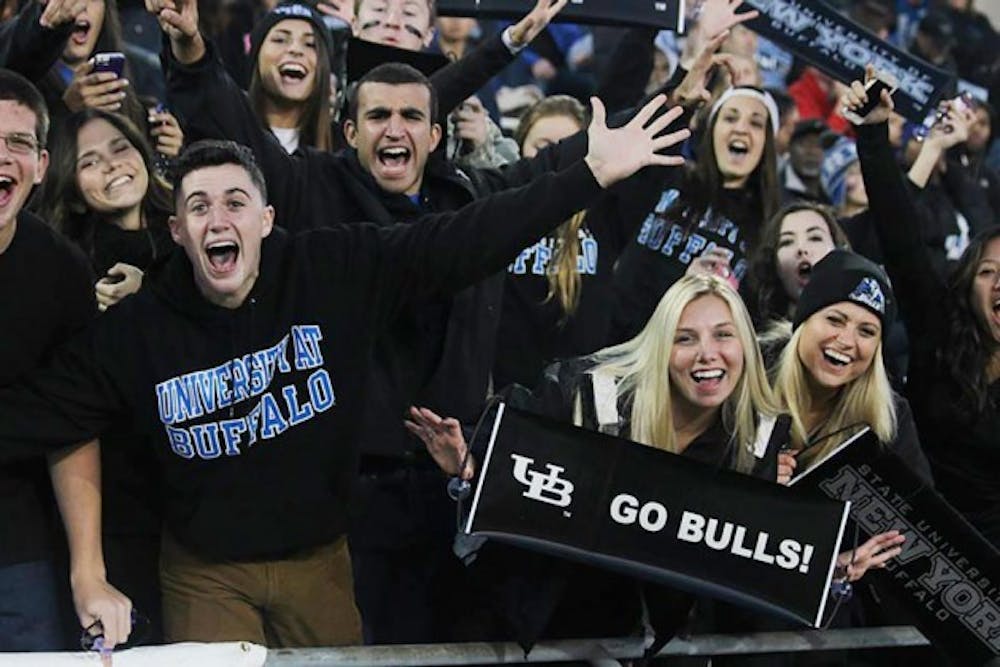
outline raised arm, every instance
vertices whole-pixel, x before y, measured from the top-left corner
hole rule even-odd
[[[506,30],[507,43],[501,35],[494,36],[472,51],[465,57],[442,68],[429,78],[439,97],[439,122],[446,120],[449,113],[478,91],[513,61],[518,51],[536,38],[566,4],[569,0],[536,0],[535,7],[516,24]]]
[[[521,250],[586,206],[604,189],[644,167],[678,165],[684,163],[681,157],[658,154],[691,134],[687,129],[660,136],[662,130],[680,115],[681,109],[674,109],[650,122],[650,118],[664,101],[662,97],[649,104],[628,126],[610,131],[605,125],[603,108],[595,98],[595,113],[590,129],[589,151],[585,159],[562,171],[546,174],[523,186],[477,200],[456,211],[426,216],[416,223],[381,227],[357,225],[318,235],[304,244],[334,281],[349,273],[360,291],[372,295],[366,302],[365,315],[374,319],[376,326],[385,326],[404,304],[460,290],[504,268]]]
[[[669,124],[672,129],[688,127],[694,111],[710,97],[705,86],[713,70],[719,66],[730,66],[730,56],[716,53],[728,34],[722,32],[703,46],[692,66],[690,71],[685,71],[677,84],[670,82],[664,90],[643,100],[640,109],[647,106],[659,96],[666,96],[670,105],[679,106],[684,110]],[[588,132],[582,131],[540,151],[534,158],[520,160],[497,170],[482,172],[487,185],[492,192],[525,184],[543,174],[563,169],[586,155],[588,148]],[[666,187],[679,172],[670,169],[668,174],[652,175],[642,174],[630,179],[631,186],[622,185],[618,190],[623,191],[625,187],[634,187],[636,192],[647,193],[652,184],[657,183]],[[624,126],[640,113],[636,108],[630,108],[611,115],[607,120],[607,126],[613,128]],[[678,141],[663,153],[676,156],[680,156],[683,143]],[[666,112],[664,107],[658,110],[655,115]],[[656,202],[654,198],[645,212]]]
[[[881,102],[856,129],[858,137],[858,153],[869,201],[870,219],[874,225],[889,276],[899,303],[899,312],[910,331],[929,331],[937,328],[925,326],[940,315],[939,307],[945,297],[945,288],[937,277],[930,257],[919,230],[920,215],[913,203],[913,198],[905,177],[897,163],[888,139],[888,118],[893,108],[892,100],[887,91],[883,91]],[[867,99],[863,84],[855,80],[840,101],[842,106],[857,110]],[[868,77],[874,73],[869,65]]]
[[[39,81],[59,59],[75,22],[75,18],[86,6],[86,0],[49,0],[44,4],[34,1],[25,2],[20,12],[12,19],[0,25],[0,67],[18,72],[33,82]]]
[[[168,105],[179,118],[187,140],[210,139],[227,139],[249,146],[253,151],[267,183],[269,200],[278,212],[281,225],[299,219],[299,210],[308,181],[308,168],[303,160],[288,155],[279,142],[264,126],[251,107],[248,98],[225,69],[213,43],[205,39],[198,29],[199,14],[196,0],[146,0],[147,9],[155,14],[165,35],[163,58],[167,87]]]

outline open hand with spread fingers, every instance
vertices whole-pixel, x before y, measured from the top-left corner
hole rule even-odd
[[[902,549],[901,545],[905,542],[905,536],[895,529],[874,536],[852,551],[841,552],[837,559],[837,575],[845,578],[851,582],[861,579],[868,570],[874,568],[884,568],[887,562],[901,553]]]
[[[596,97],[591,98],[592,108],[592,119],[588,129],[589,149],[585,159],[598,183],[605,188],[630,176],[646,166],[680,166],[685,160],[679,156],[660,154],[665,150],[687,139],[691,132],[686,128],[667,134],[661,134],[683,114],[682,107],[674,107],[654,118],[655,114],[666,104],[666,96],[658,95],[641,109],[625,126],[609,130],[606,121],[606,110],[602,102]]]
[[[760,13],[756,10],[740,13],[736,12],[743,4],[743,0],[703,0],[696,21],[696,30],[703,39],[711,40],[720,34],[726,32],[736,25],[740,24],[758,17]]]
[[[462,433],[460,423],[454,418],[442,418],[431,410],[414,406],[410,408],[408,417],[404,422],[406,429],[422,440],[433,459],[445,473],[468,480],[475,475],[475,462],[468,453],[468,446]]]
[[[687,73],[678,86],[671,93],[671,103],[689,106],[707,103],[711,98],[711,93],[708,89],[708,82],[711,75],[717,66],[721,65],[729,69],[731,79],[735,80],[735,74],[733,68],[735,64],[734,56],[730,54],[719,54],[719,50],[730,33],[723,32],[706,42],[700,49],[688,69]]]

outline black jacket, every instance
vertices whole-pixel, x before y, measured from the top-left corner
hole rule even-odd
[[[582,161],[565,171],[538,178],[533,184],[409,226],[349,225],[289,237],[278,229],[263,243],[260,277],[239,309],[216,308],[199,295],[186,254],[177,252],[151,286],[114,307],[25,384],[0,391],[0,457],[20,456],[94,436],[122,414],[131,414],[138,429],[148,436],[164,469],[167,526],[182,544],[206,557],[231,560],[275,556],[330,541],[345,531],[350,490],[356,467],[356,438],[365,401],[365,383],[374,339],[406,303],[463,287],[501,268],[524,244],[548,230],[595,196],[600,188]],[[565,189],[580,193],[579,204],[546,194]]]
[[[523,250],[507,268],[493,373],[494,386],[503,387],[514,383],[531,386],[537,383],[544,368],[555,361],[590,354],[607,345],[615,303],[613,287],[613,269],[622,250],[635,234],[636,229],[660,196],[666,170],[646,170],[607,192],[595,205],[586,211],[577,239],[577,272],[580,279],[577,307],[571,315],[567,315],[557,295],[550,298],[548,272],[552,270],[561,239],[558,231],[549,234]]]
[[[72,21],[54,29],[44,28],[38,22],[46,6],[40,3],[25,2],[16,16],[0,25],[0,67],[15,71],[37,84],[57,61],[73,26]]]
[[[86,325],[96,312],[92,275],[83,254],[41,221],[23,210],[18,216],[16,232],[10,246],[0,256],[0,310],[3,314],[3,326],[0,330],[0,386],[9,385],[23,378],[50,357],[56,347]],[[27,460],[0,464],[0,510],[5,518],[0,523],[0,566],[50,557],[46,511],[54,507],[46,463],[41,456]]]
[[[906,185],[900,173],[865,169],[862,161],[863,173],[867,188],[893,188],[900,192],[903,209],[883,210],[876,200],[872,200],[872,212],[887,271],[893,282],[901,316],[911,334],[910,370],[906,393],[911,404],[923,448],[929,459],[938,491],[994,544],[1000,546],[1000,417],[996,407],[1000,402],[1000,383],[994,382],[989,388],[992,408],[974,415],[937,359],[938,351],[948,344],[948,299],[952,298],[944,282],[934,270],[930,252],[911,227],[918,219],[918,214],[904,194]],[[889,150],[886,125],[859,126],[859,151]]]
[[[988,192],[980,183],[973,170],[963,167],[956,161],[949,161],[948,169],[943,175],[933,174],[929,183],[923,188],[917,188],[905,178],[905,189],[882,192],[876,189],[869,189],[869,198],[905,195],[908,200],[906,207],[914,212],[910,227],[924,243],[935,271],[943,280],[972,237],[996,224]],[[842,223],[853,249],[878,263],[884,263],[884,252],[877,233],[871,203],[868,210]],[[869,160],[871,172],[883,170],[900,171],[899,166],[891,152],[873,149],[864,157]]]

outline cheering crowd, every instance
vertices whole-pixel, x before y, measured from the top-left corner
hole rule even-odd
[[[782,485],[867,426],[878,438],[871,459],[892,455],[958,510],[995,547],[1000,541],[1000,144],[992,140],[1000,39],[970,2],[847,0],[832,4],[870,32],[957,76],[923,125],[896,115],[891,91],[866,87],[882,74],[869,65],[863,80],[838,82],[745,27],[758,14],[737,0],[689,2],[687,34],[558,23],[567,0],[539,0],[516,22],[437,17],[434,0],[299,0],[217,3],[188,0],[24,0],[4,3],[0,31],[0,313],[0,652],[111,648],[124,643],[246,640],[274,647],[616,636],[777,628],[738,609],[581,565],[488,542],[463,563],[446,474],[473,480],[482,452],[466,436],[493,395],[548,416]],[[842,624],[909,624],[905,611],[863,577],[900,554],[906,536],[891,530],[860,541],[838,556],[835,580],[857,584]]]

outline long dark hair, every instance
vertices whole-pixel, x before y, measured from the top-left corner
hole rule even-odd
[[[43,217],[67,237],[81,247],[90,259],[94,259],[94,234],[98,224],[111,224],[112,215],[94,211],[87,206],[78,187],[76,169],[79,133],[82,127],[92,120],[104,120],[120,131],[133,147],[139,151],[148,175],[148,187],[141,203],[142,217],[147,227],[166,225],[168,217],[174,212],[170,186],[155,171],[151,148],[143,136],[131,121],[122,116],[95,109],[86,109],[66,117],[57,127],[58,139],[52,143],[51,164],[43,188],[41,200]]]
[[[987,372],[991,358],[1000,346],[993,336],[973,299],[973,285],[987,245],[995,239],[1000,238],[1000,228],[996,227],[985,231],[974,237],[950,274],[947,284],[948,292],[946,320],[949,324],[945,343],[937,351],[939,367],[961,393],[961,406],[972,406],[967,415],[971,418],[993,407],[988,393],[989,383]]]
[[[782,284],[778,274],[776,260],[782,224],[787,216],[803,210],[813,211],[825,221],[834,244],[838,248],[850,249],[850,244],[846,234],[836,219],[833,210],[828,206],[805,201],[796,201],[785,205],[767,220],[761,232],[758,242],[751,253],[748,281],[749,306],[755,322],[758,326],[771,320],[787,318],[791,301]]]
[[[725,190],[723,176],[719,169],[713,141],[714,130],[721,114],[721,110],[710,116],[700,140],[694,165],[686,171],[682,190],[685,196],[679,197],[663,215],[672,219],[684,221],[687,232],[693,231],[698,223],[713,205],[721,200]],[[765,142],[760,161],[750,175],[744,188],[751,194],[754,204],[759,210],[753,212],[755,218],[762,222],[774,215],[780,204],[780,191],[777,170],[777,161],[772,124],[768,121],[765,125]],[[751,238],[755,230],[746,230]]]
[[[327,41],[322,34],[317,33],[313,36],[316,47],[316,70],[314,76],[314,87],[308,98],[304,103],[304,110],[299,123],[299,145],[312,147],[322,150],[331,150],[333,146],[331,128],[332,118],[330,102],[330,79],[331,69]],[[265,90],[260,75],[258,50],[257,61],[251,64],[252,70],[248,93],[251,104],[259,120],[266,128],[266,100],[272,96]],[[269,30],[268,34],[281,23],[279,22]],[[262,42],[268,39],[265,33]]]

